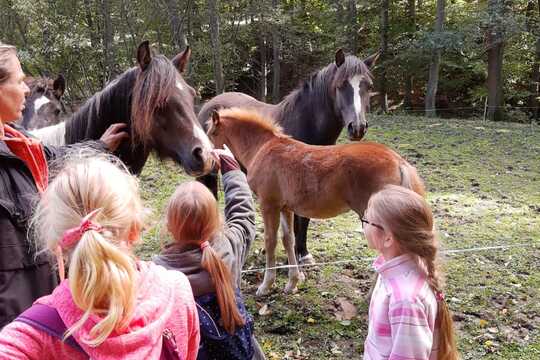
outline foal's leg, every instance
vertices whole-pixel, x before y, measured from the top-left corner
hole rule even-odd
[[[277,242],[277,235],[280,219],[279,209],[269,208],[261,205],[262,214],[264,223],[264,233],[266,257],[266,268],[264,278],[256,293],[257,296],[263,296],[268,294],[275,281],[276,275],[276,269],[268,269],[275,267],[276,263],[275,257],[275,253]]]
[[[284,289],[285,293],[292,293],[297,291],[297,286],[298,282],[303,280],[304,278],[297,265],[295,250],[295,238],[293,230],[293,212],[284,210],[281,213],[282,240],[288,259],[289,269],[288,273],[289,277],[288,283]]]
[[[308,252],[307,245],[307,232],[310,220],[309,218],[305,218],[295,214],[294,217],[294,224],[295,242],[296,254],[298,259],[298,263],[302,265],[306,264],[310,264],[314,263],[313,256]]]

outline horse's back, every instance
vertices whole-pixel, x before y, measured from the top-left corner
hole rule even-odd
[[[205,130],[206,128],[206,124],[211,115],[212,111],[227,108],[237,107],[255,110],[263,113],[263,115],[268,115],[267,109],[270,105],[264,103],[246,94],[238,92],[226,92],[216,96],[205,103],[202,107],[198,115],[198,120]]]

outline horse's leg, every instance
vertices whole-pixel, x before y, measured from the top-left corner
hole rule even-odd
[[[298,260],[298,263],[302,265],[306,264],[310,264],[314,263],[313,256],[308,252],[307,245],[307,232],[310,220],[309,218],[305,218],[295,214],[294,218],[295,247]]]
[[[213,194],[216,199],[218,199],[218,173],[216,170],[212,170],[209,174],[196,178],[196,180],[200,182],[206,186]]]
[[[284,289],[285,293],[293,293],[297,291],[297,286],[298,282],[303,280],[304,278],[297,265],[295,250],[295,236],[293,230],[293,212],[285,210],[282,210],[281,214],[282,240],[288,258],[289,272],[288,270],[289,279],[288,283]]]
[[[264,278],[256,293],[257,296],[263,296],[268,294],[275,281],[276,275],[276,269],[268,269],[275,267],[276,263],[275,257],[275,253],[277,242],[277,236],[280,220],[280,214],[278,209],[261,205],[262,214],[264,225],[265,251],[266,251],[266,268]]]

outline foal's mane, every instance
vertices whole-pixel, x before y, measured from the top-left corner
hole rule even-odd
[[[283,133],[282,128],[276,123],[274,119],[265,117],[258,112],[250,109],[238,108],[239,107],[229,108],[220,110],[219,113],[220,117],[234,119],[235,121],[242,122],[254,125],[258,128],[271,132],[273,135],[284,138],[288,138],[289,136]]]

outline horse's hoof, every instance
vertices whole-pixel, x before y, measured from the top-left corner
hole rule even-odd
[[[270,292],[270,288],[272,287],[261,285],[260,285],[256,292],[256,296],[260,297],[261,296],[265,296],[269,294]]]
[[[311,265],[315,263],[314,259],[312,255],[308,253],[307,255],[300,257],[298,261],[299,265]]]
[[[287,294],[293,294],[297,292],[298,290],[297,286],[288,283],[286,287],[284,289],[284,293]]]

